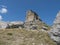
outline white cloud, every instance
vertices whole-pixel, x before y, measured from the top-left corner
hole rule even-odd
[[[7,7],[3,5],[0,5],[0,14],[5,14],[6,13],[8,12]],[[2,16],[3,15],[0,15],[0,21],[3,19]]]
[[[3,7],[0,9],[0,13],[3,13],[1,14],[6,13],[7,13],[7,9]]]
[[[2,20],[2,16],[0,14],[0,22]]]

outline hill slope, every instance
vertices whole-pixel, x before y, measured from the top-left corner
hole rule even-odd
[[[43,33],[40,29],[40,31],[34,30],[30,30],[18,29],[0,29],[0,45],[56,45],[56,43],[51,40],[48,35],[46,31],[45,33],[43,30]]]

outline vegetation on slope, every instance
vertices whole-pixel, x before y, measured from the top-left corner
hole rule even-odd
[[[56,45],[56,43],[51,40],[48,35],[47,32],[43,32],[40,30],[41,31],[34,30],[30,30],[18,29],[1,29],[0,32],[0,45]]]

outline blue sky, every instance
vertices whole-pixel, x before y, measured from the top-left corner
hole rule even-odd
[[[0,11],[2,8],[6,10],[2,10],[1,14],[0,12],[0,19],[1,17],[3,21],[21,21],[19,20],[24,21],[24,19],[25,21],[26,11],[31,9],[31,10],[35,11],[44,22],[50,25],[52,25],[57,13],[59,12],[60,8],[60,0],[0,0]],[[2,14],[2,12],[3,12],[3,13]]]

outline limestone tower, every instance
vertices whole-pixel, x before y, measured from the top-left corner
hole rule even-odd
[[[26,18],[26,22],[37,21],[35,20],[40,20],[38,16],[34,11],[30,10],[28,10],[27,13]]]
[[[27,30],[31,29],[36,30],[44,28],[45,30],[46,26],[44,25],[47,25],[43,22],[42,21],[39,17],[37,13],[31,10],[28,10],[26,16],[26,20],[24,24],[25,29],[29,29]]]

